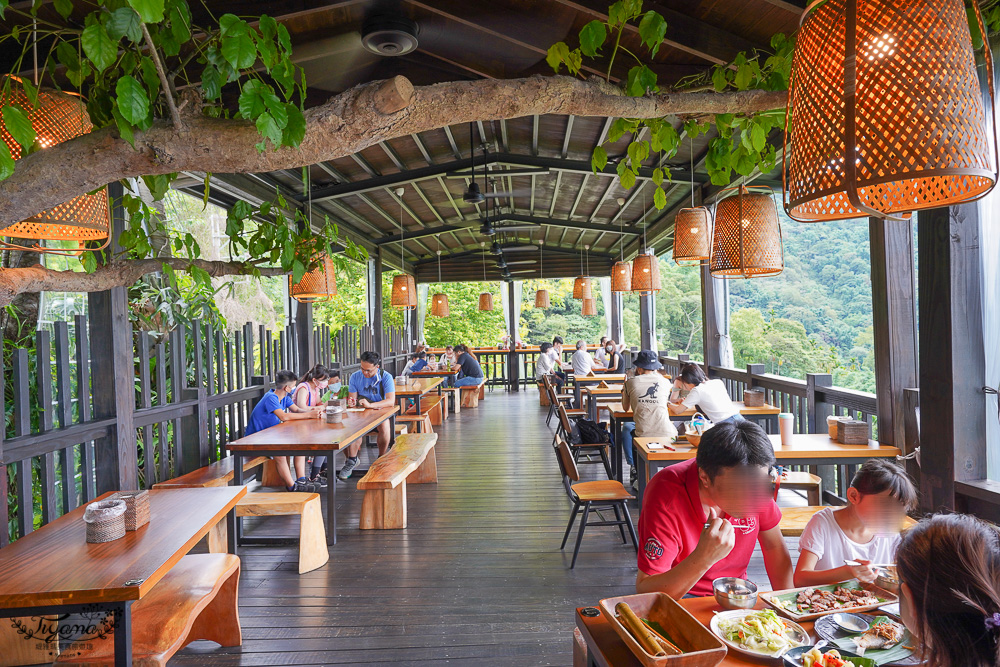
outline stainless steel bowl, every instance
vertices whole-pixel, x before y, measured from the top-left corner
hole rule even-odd
[[[872,567],[877,574],[875,585],[883,589],[898,595],[900,587],[900,583],[895,565],[874,565]]]
[[[723,608],[731,610],[740,609],[751,609],[756,605],[758,598],[758,589],[756,584],[747,580],[734,577],[723,577],[713,580],[713,590],[716,600]]]

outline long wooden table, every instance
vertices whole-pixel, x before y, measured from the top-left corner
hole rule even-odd
[[[596,385],[592,385],[584,386],[581,391],[586,394],[589,418],[593,421],[598,421],[599,413],[598,407],[601,402],[607,402],[620,403],[624,384],[610,384],[607,388]]]
[[[137,530],[126,532],[124,538],[94,545],[86,542],[85,506],[81,506],[0,550],[0,618],[86,612],[109,612],[113,615],[115,665],[132,665],[131,604],[145,596],[195,544],[222,520],[228,517],[230,536],[233,530],[234,507],[248,489],[240,487],[154,489],[149,491],[150,522]]]
[[[327,424],[324,419],[309,419],[288,421],[229,443],[226,448],[235,456],[233,485],[240,486],[244,484],[242,459],[246,457],[263,456],[295,456],[328,455],[329,482],[327,489],[327,544],[336,544],[336,504],[335,455],[354,441],[369,433],[384,421],[393,419],[399,410],[398,405],[390,408],[356,410],[348,409],[340,424]],[[286,538],[266,537],[246,537],[242,535],[242,517],[236,520],[235,533],[239,543],[250,545],[267,545],[284,544],[297,541]]]
[[[582,614],[584,610],[598,608],[596,606],[591,608],[582,607],[576,609],[576,624],[587,644],[588,665],[602,667],[641,667],[641,663],[616,633],[608,620],[601,614],[592,617]],[[724,611],[713,597],[680,599],[679,603],[708,629],[715,611]],[[720,667],[735,667],[747,665],[775,664],[752,660],[731,650],[720,664]],[[800,624],[810,635],[813,640],[817,639],[811,622],[801,622]],[[758,601],[757,610],[766,608],[763,602]]]
[[[600,369],[594,369],[594,375],[577,375],[572,373],[567,375],[567,380],[573,384],[575,396],[575,407],[582,408],[582,387],[602,382],[611,383],[624,383],[627,379],[627,374],[607,373]]]
[[[405,403],[409,398],[415,402],[416,412],[420,414],[421,406],[421,398],[423,396],[436,388],[439,395],[442,393],[442,385],[444,381],[443,377],[417,377],[419,378],[409,380],[406,384],[395,384],[395,390],[396,398],[399,404],[401,412],[405,410]]]
[[[456,366],[449,369],[427,370],[423,370],[411,373],[410,376],[414,378],[444,378],[457,376],[461,369]]]
[[[868,445],[845,445],[830,439],[827,433],[817,434],[793,434],[789,445],[782,446],[779,434],[769,435],[777,462],[784,465],[848,465],[859,464],[870,458],[894,458],[901,453],[897,447],[880,445],[877,441],[870,440]],[[634,437],[633,442],[638,478],[638,501],[641,507],[645,488],[649,479],[661,468],[696,457],[697,448],[683,444],[675,443],[672,449],[649,449],[648,443],[662,441],[654,437]]]

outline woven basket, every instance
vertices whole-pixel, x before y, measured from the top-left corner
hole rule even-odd
[[[104,543],[125,537],[125,511],[115,514],[110,514],[101,518],[86,520],[86,542],[91,543]],[[100,510],[112,508],[121,501],[108,499],[100,502],[94,503],[90,506]]]
[[[867,445],[869,438],[869,424],[864,421],[854,420],[845,418],[837,422],[837,441],[842,444],[862,445]]]
[[[743,394],[743,401],[746,407],[762,407],[764,404],[765,391],[761,389],[746,389]]]
[[[134,531],[148,523],[150,518],[149,494],[147,490],[138,490],[136,491],[124,491],[113,494],[110,498],[124,501],[126,505],[126,511],[124,516],[125,528],[126,531]]]

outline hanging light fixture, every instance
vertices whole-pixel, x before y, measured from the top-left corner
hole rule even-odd
[[[593,298],[592,282],[590,277],[585,273],[583,264],[584,258],[582,253],[580,257],[581,263],[581,274],[575,279],[572,299],[580,299]],[[589,245],[584,245],[585,249],[589,249]]]
[[[547,289],[540,289],[536,291],[535,300],[535,308],[546,308],[550,307],[550,297]],[[544,237],[539,240],[540,264],[540,280],[544,280],[544,262],[543,258],[544,242]]]
[[[695,206],[695,194],[693,152],[693,141],[690,141],[691,197],[691,207],[682,209],[675,215],[674,224],[673,259],[679,265],[684,264],[697,266],[710,259],[711,239],[710,229],[712,220],[709,208],[702,206]]]
[[[482,292],[479,297],[479,311],[486,312],[493,311],[494,307],[492,293],[488,292]],[[486,285],[486,264],[484,259],[483,263],[484,281],[484,285]],[[482,243],[480,244],[484,246],[486,244]]]
[[[334,265],[330,257],[324,253],[317,268],[306,273],[298,283],[293,283],[293,277],[289,275],[289,295],[301,303],[326,302],[331,301],[333,296],[337,295],[337,285]]]
[[[723,191],[735,191],[736,194],[720,199],[716,205],[714,230],[710,264],[711,275],[718,278],[753,277],[763,277],[777,275],[783,270],[783,252],[779,219],[772,191],[769,187],[740,185]]]
[[[979,84],[964,0],[939,0],[935,2],[901,2],[897,0],[829,0],[804,16],[795,47],[787,109],[783,174],[784,208],[792,219],[809,222],[867,217],[901,217],[911,211],[939,207],[982,198],[997,181],[996,124],[986,116]],[[989,85],[990,109],[994,108],[992,61],[988,44],[984,50]],[[985,35],[978,2],[972,2],[981,35]],[[992,129],[992,143],[988,135],[987,122]]]
[[[658,259],[655,255],[652,248],[646,247],[646,226],[644,223],[643,232],[643,253],[636,256],[632,264],[631,291],[637,293],[641,296],[646,296],[661,290],[661,283]],[[643,192],[643,208],[644,212],[643,219],[646,219],[646,209],[645,192]]]
[[[612,269],[611,276],[611,291],[616,293],[621,292],[627,292],[631,290],[631,265],[624,260],[623,243],[623,223],[622,218],[625,199],[620,197],[616,199],[620,208],[619,212],[620,242],[620,260],[615,263]]]
[[[415,281],[414,276],[404,272],[394,276],[391,297],[391,306],[407,310],[417,308]],[[402,223],[403,207],[401,198],[405,189],[399,186],[394,192],[400,199],[400,220],[399,224],[400,238],[401,271],[404,264],[403,231]]]
[[[450,313],[448,298],[447,294],[439,292],[432,296],[432,302],[430,314],[437,317],[448,317]],[[442,252],[440,248],[440,241],[438,238],[438,248],[436,252],[437,256],[438,270],[438,283],[441,284],[441,256]]]
[[[2,230],[0,236],[9,238],[54,241],[69,241],[78,243],[80,249],[71,251],[49,248],[36,244],[29,246],[0,242],[0,247],[48,254],[75,255],[83,251],[85,242],[100,241],[102,249],[109,244],[110,214],[106,187],[89,194],[82,194],[52,208],[34,215]],[[18,77],[8,75],[10,84],[8,93],[0,92],[0,106],[17,106],[26,114],[36,134],[36,141],[43,150],[92,131],[93,127],[83,101],[79,95],[42,88],[38,89],[37,106],[33,105]],[[22,156],[22,147],[13,139],[0,116],[0,136],[15,161]],[[37,87],[37,73],[34,81]]]
[[[586,298],[582,300],[582,309],[581,314],[585,317],[591,317],[597,315],[596,303],[596,298]]]

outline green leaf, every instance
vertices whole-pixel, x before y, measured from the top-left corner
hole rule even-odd
[[[239,112],[240,117],[251,120],[255,119],[266,110],[265,103],[261,93],[264,87],[263,83],[255,79],[252,79],[245,82],[238,100]]]
[[[602,22],[597,20],[592,20],[583,27],[579,34],[581,52],[589,57],[594,57],[603,45],[607,37],[606,25]]]
[[[275,19],[265,14],[266,15],[261,15],[258,26],[259,31],[264,38],[268,40],[273,40],[277,34],[277,23]]]
[[[150,94],[150,99],[155,100],[159,93],[160,87],[160,79],[154,61],[148,56],[142,56],[140,60],[140,68],[143,82]]]
[[[59,62],[69,70],[75,71],[80,69],[80,64],[77,50],[68,41],[60,41],[56,49],[56,56]]]
[[[0,181],[5,180],[11,176],[14,172],[15,162],[11,155],[8,147],[5,142],[0,141]]]
[[[142,84],[130,75],[125,75],[116,82],[116,91],[118,108],[125,120],[132,124],[137,125],[144,120],[149,112],[149,97]]]
[[[118,108],[113,108],[112,113],[119,131],[121,138],[125,140],[135,149],[135,145],[134,134],[132,125],[124,118]]]
[[[728,129],[730,128],[735,118],[734,114],[715,114],[715,123],[717,128]]]
[[[252,39],[245,33],[234,36],[221,38],[221,50],[224,57],[228,63],[238,70],[246,69],[252,66],[256,59],[257,51]]]
[[[4,13],[9,5],[9,0],[0,0],[0,20],[4,19]]]
[[[66,20],[73,12],[73,5],[72,0],[55,0],[53,5],[57,12]]]
[[[164,20],[164,0],[128,0],[128,4],[136,11],[142,21],[146,23],[158,23]]]
[[[611,125],[608,132],[608,141],[615,144],[624,134],[626,130],[626,121],[622,118],[615,118]]]
[[[180,45],[190,40],[191,35],[190,31],[190,27],[188,22],[178,7],[172,7],[168,13],[172,36]]]
[[[753,71],[749,63],[744,63],[738,67],[734,79],[734,83],[739,90],[744,90],[748,88],[753,79]]]
[[[602,172],[608,163],[608,157],[605,149],[601,146],[597,146],[593,151],[591,160],[593,172],[595,173]]]
[[[676,153],[680,143],[680,138],[674,127],[669,122],[664,122],[656,133],[656,138],[661,146],[661,150],[668,155],[672,155]]]
[[[211,172],[206,172],[205,175],[203,185],[204,185],[203,192],[203,211],[207,208],[207,204],[209,203],[210,194],[210,190]]]
[[[659,47],[664,40],[667,28],[667,23],[659,13],[651,10],[644,15],[639,25],[639,33],[642,40],[645,45],[650,52],[651,56],[655,56]]]
[[[217,100],[221,95],[221,88],[223,84],[222,75],[214,65],[207,64],[202,72],[202,87],[204,95],[207,100]]]
[[[662,168],[657,167],[653,171],[651,178],[652,182],[657,186],[662,185],[664,177]]]
[[[258,117],[256,121],[256,127],[261,136],[265,139],[270,139],[275,148],[281,145],[282,135],[282,130],[270,112],[265,112]],[[265,142],[261,142],[258,146],[262,145]]]
[[[2,117],[5,131],[19,144],[27,151],[35,143],[36,133],[27,115],[22,109],[15,106],[4,106],[2,109]]]
[[[103,25],[95,22],[85,28],[81,36],[81,43],[84,52],[93,64],[98,73],[102,72],[113,64],[117,56],[117,43],[110,38]]]
[[[297,258],[293,260],[292,269],[292,279],[293,283],[297,283],[301,281],[306,272],[306,266]]]
[[[631,68],[628,72],[626,90],[627,94],[631,96],[640,97],[645,95],[649,92],[657,92],[659,89],[657,85],[657,76],[650,68],[645,65],[639,65]]]
[[[85,252],[79,257],[84,270],[87,273],[94,273],[97,268],[96,252],[90,251],[89,252]]]
[[[300,109],[292,103],[286,103],[286,107],[287,123],[284,129],[282,140],[282,145],[294,147],[299,146],[304,138],[306,127],[306,123],[303,115]]]
[[[975,14],[975,10],[971,7],[966,7],[967,16],[967,20],[970,30],[973,48],[977,51],[983,47],[983,37],[978,25]]]
[[[567,68],[570,73],[574,75],[578,75],[582,66],[582,54],[580,49],[575,49],[568,54],[566,62]]]
[[[618,1],[610,6],[608,12],[608,25],[611,29],[615,29],[627,21],[627,10],[623,1]]]
[[[766,133],[764,129],[760,124],[754,123],[751,128],[751,142],[753,149],[758,152],[762,151],[766,144]]]
[[[648,158],[650,150],[648,142],[632,141],[628,147],[627,152],[632,164],[632,169],[638,169],[642,161]]]
[[[626,190],[631,189],[635,185],[636,179],[636,173],[630,169],[628,169],[621,175],[620,180],[621,186]]]
[[[21,78],[20,82],[24,90],[26,95],[31,103],[32,108],[37,108],[38,104],[38,91],[35,85],[31,81],[26,78]]]
[[[176,176],[176,172],[172,174],[152,175],[143,175],[142,178],[153,197],[154,201],[158,201],[163,199],[169,189],[170,184]]]
[[[290,36],[288,31],[284,24],[279,23],[277,27],[278,41],[286,55],[291,54],[292,46]]]
[[[715,66],[712,75],[712,81],[714,89],[718,92],[722,92],[727,87],[728,83],[725,66]]]
[[[661,187],[657,187],[654,193],[653,203],[657,210],[661,210],[665,207],[667,202],[666,198],[666,194]]]

